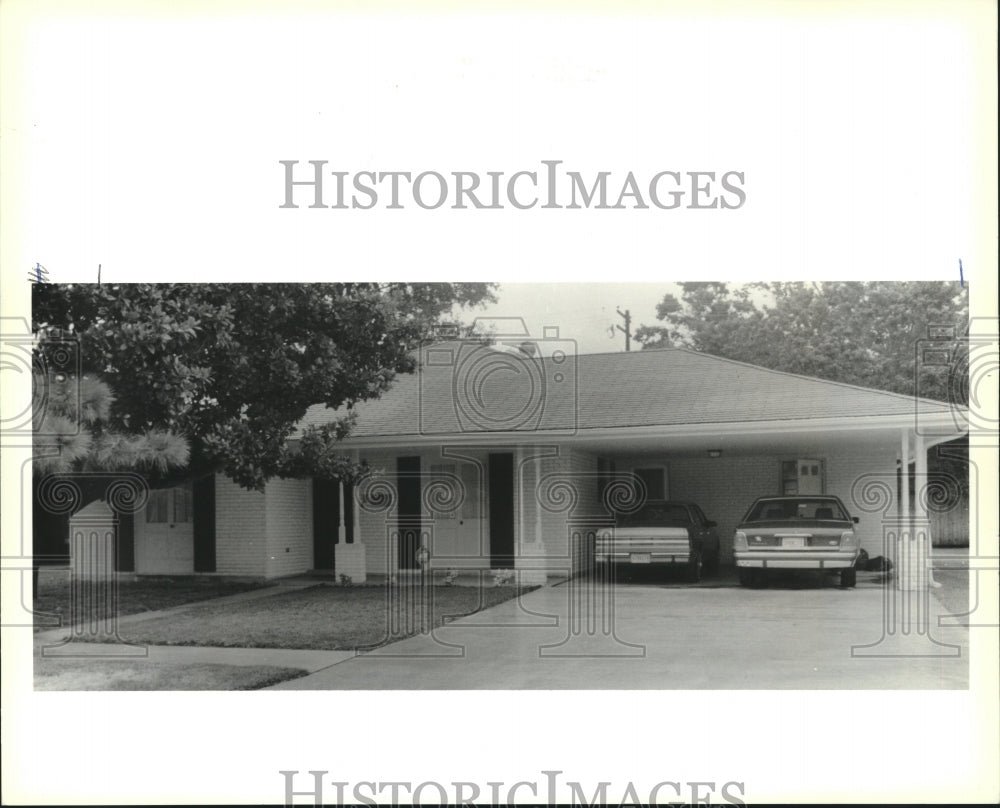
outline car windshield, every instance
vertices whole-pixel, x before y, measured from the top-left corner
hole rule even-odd
[[[692,522],[687,508],[683,505],[660,504],[645,506],[635,513],[627,514],[620,514],[617,519],[617,526],[622,527],[682,526],[687,526]]]
[[[780,520],[832,520],[847,521],[848,518],[837,501],[828,499],[806,499],[763,500],[756,503],[744,521],[749,522]]]

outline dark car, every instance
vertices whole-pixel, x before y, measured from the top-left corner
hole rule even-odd
[[[734,541],[734,557],[742,586],[765,581],[767,571],[779,569],[834,571],[839,573],[841,586],[852,587],[856,584],[856,563],[861,549],[854,526],[859,520],[850,515],[839,498],[832,496],[786,496],[760,498],[751,507],[736,530]]]
[[[595,549],[596,564],[612,564],[621,566],[670,565],[683,566],[688,581],[699,581],[703,571],[714,572],[718,566],[720,545],[715,522],[707,519],[700,507],[692,502],[659,501],[647,504],[634,513],[618,515],[615,529],[598,532]]]

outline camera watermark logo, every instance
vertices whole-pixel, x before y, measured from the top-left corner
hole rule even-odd
[[[560,338],[558,327],[546,326],[540,339],[532,337],[521,317],[508,318],[478,318],[466,338],[441,342],[424,347],[419,373],[419,413],[421,434],[440,434],[530,431],[564,435],[577,433],[578,424],[577,346],[575,340]]]
[[[884,473],[866,473],[855,479],[851,491],[852,504],[860,511],[875,515],[880,519],[882,534],[882,556],[889,559],[895,580],[882,586],[882,617],[881,636],[873,642],[851,645],[851,656],[856,658],[919,657],[961,657],[961,646],[940,641],[931,634],[931,531],[930,515],[952,509],[960,497],[960,482],[950,475],[936,472],[914,475],[915,490],[912,513],[907,513],[901,499],[902,486],[909,486],[910,478]]]
[[[71,419],[59,419],[58,424],[47,421],[46,416],[56,403],[65,412],[79,412],[80,402],[79,380],[81,371],[79,340],[76,336],[65,332],[48,334],[41,342],[32,333],[28,322],[22,318],[4,318],[0,324],[0,386],[11,394],[12,402],[0,420],[0,434],[6,437],[54,438],[58,435],[77,434],[79,423]],[[30,394],[20,395],[17,383],[29,379],[31,383]]]
[[[614,536],[616,515],[635,511],[646,501],[647,492],[643,481],[635,475],[622,475],[608,482],[597,472],[558,471],[538,476],[533,497],[540,513],[556,515],[565,525],[566,570],[570,575],[563,589],[567,595],[565,634],[558,642],[539,645],[539,656],[543,658],[576,657],[646,657],[646,645],[619,637],[616,596],[615,568],[613,564],[597,563],[593,574],[582,574],[591,563],[591,555]],[[605,512],[603,516],[594,515],[591,508],[580,506],[597,496]]]
[[[444,472],[431,473],[413,470],[397,472],[393,477],[371,476],[362,479],[354,491],[359,507],[368,517],[381,520],[384,549],[385,622],[379,646],[412,637],[420,637],[426,642],[419,656],[463,657],[465,652],[464,646],[442,640],[434,633],[440,617],[435,602],[434,575],[439,566],[435,557],[435,513],[452,513],[461,506],[467,496],[463,482],[456,474]],[[392,651],[379,650],[378,657],[393,656]]]
[[[940,426],[931,428],[931,417],[940,413],[939,399],[945,398],[951,414],[951,426],[958,431],[968,431],[971,437],[981,438],[985,436],[995,440],[1000,433],[1000,418],[990,399],[994,397],[1000,368],[1000,350],[996,322],[978,318],[971,323],[968,335],[961,335],[953,325],[928,325],[927,336],[916,342],[916,430],[918,434],[934,434],[940,432]]]

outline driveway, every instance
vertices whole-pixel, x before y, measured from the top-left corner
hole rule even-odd
[[[962,626],[939,628],[937,619],[944,609],[932,594],[901,593],[870,578],[851,590],[792,580],[763,589],[663,585],[650,581],[613,586],[582,578],[543,588],[488,610],[452,622],[429,635],[419,635],[363,655],[355,655],[311,675],[273,686],[273,690],[386,689],[963,689],[968,687],[968,629]],[[931,630],[921,629],[917,615],[927,616]]]

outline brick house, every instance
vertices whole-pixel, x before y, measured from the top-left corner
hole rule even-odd
[[[356,487],[329,480],[275,479],[261,492],[248,492],[219,474],[180,488],[155,492],[119,542],[119,568],[142,574],[210,573],[270,578],[323,569],[361,581],[368,575],[395,575],[427,565],[434,569],[519,569],[526,580],[580,573],[590,567],[594,530],[612,523],[614,508],[643,488],[647,497],[693,500],[719,525],[723,563],[731,559],[733,529],[755,497],[785,493],[836,494],[859,519],[862,545],[872,556],[883,554],[883,522],[906,509],[921,516],[924,500],[898,484],[899,469],[913,468],[918,479],[926,479],[928,449],[967,432],[965,411],[948,404],[784,373],[683,349],[574,356],[542,341],[532,345],[447,342],[423,347],[419,372],[400,376],[380,399],[356,406],[357,423],[342,450],[374,471]],[[299,428],[322,424],[335,414],[320,404],[307,412]]]

